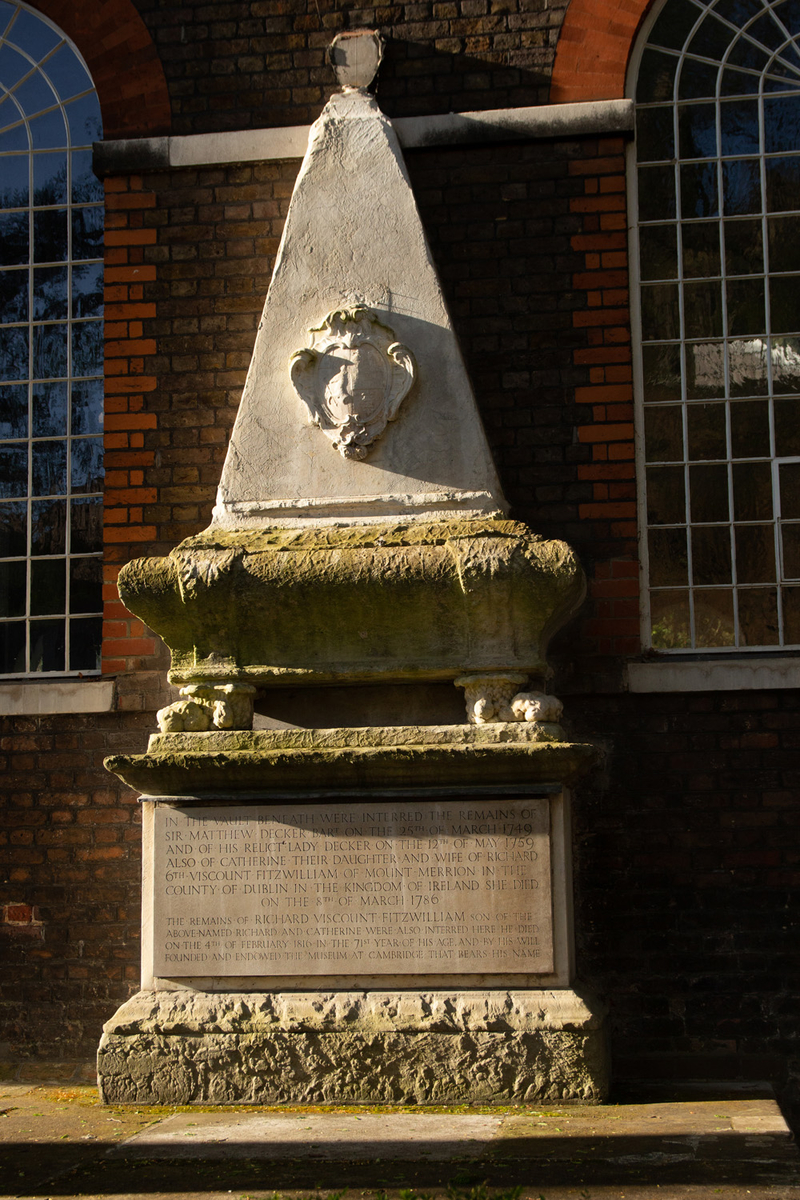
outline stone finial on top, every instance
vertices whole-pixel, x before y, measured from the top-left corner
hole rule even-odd
[[[383,40],[378,32],[373,30],[358,30],[337,35],[329,47],[328,56],[339,84],[345,91],[354,90],[363,90],[369,87],[376,75],[382,60],[384,45]]]

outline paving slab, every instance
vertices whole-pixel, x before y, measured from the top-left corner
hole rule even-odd
[[[113,1149],[111,1154],[128,1158],[239,1158],[294,1159],[302,1157],[313,1160],[344,1161],[374,1158],[416,1161],[421,1156],[430,1156],[440,1162],[477,1157],[486,1151],[503,1124],[502,1116],[407,1113],[331,1113],[311,1115],[298,1114],[240,1115],[227,1119],[216,1114],[179,1114],[141,1132]]]
[[[427,1200],[800,1200],[800,1156],[775,1102],[769,1098],[703,1099],[583,1106],[392,1110],[347,1108],[285,1109],[248,1108],[175,1109],[101,1105],[93,1088],[0,1084],[0,1196],[31,1200],[181,1200]]]

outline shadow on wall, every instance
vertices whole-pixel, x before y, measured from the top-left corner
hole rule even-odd
[[[547,46],[548,31],[542,30],[543,46],[513,51],[488,50],[483,58],[454,51],[436,50],[432,45],[394,38],[386,30],[386,48],[374,91],[380,107],[390,117],[439,114],[448,112],[538,105],[547,102],[554,51]],[[539,60],[523,66],[519,61],[524,57]]]

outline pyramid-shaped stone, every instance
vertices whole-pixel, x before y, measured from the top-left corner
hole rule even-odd
[[[369,94],[353,91],[334,96],[315,125],[293,195],[219,489],[213,525],[229,529],[327,522],[500,515],[505,504],[393,127]],[[355,458],[337,450],[334,433],[313,422],[311,410],[289,373],[293,357],[321,342],[326,316],[365,310],[385,342],[399,345],[414,379],[385,428]],[[367,372],[350,355],[341,375],[358,387]],[[334,371],[327,359],[310,383],[323,391]],[[373,376],[380,371],[375,346],[370,350]]]

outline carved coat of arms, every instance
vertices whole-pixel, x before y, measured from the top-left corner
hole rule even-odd
[[[312,345],[293,353],[288,367],[293,386],[308,408],[312,419],[345,458],[360,460],[366,457],[368,449],[395,417],[415,378],[416,366],[410,350],[396,341],[393,331],[381,323],[375,313],[367,307],[360,305],[331,312],[320,326],[310,330]]]

